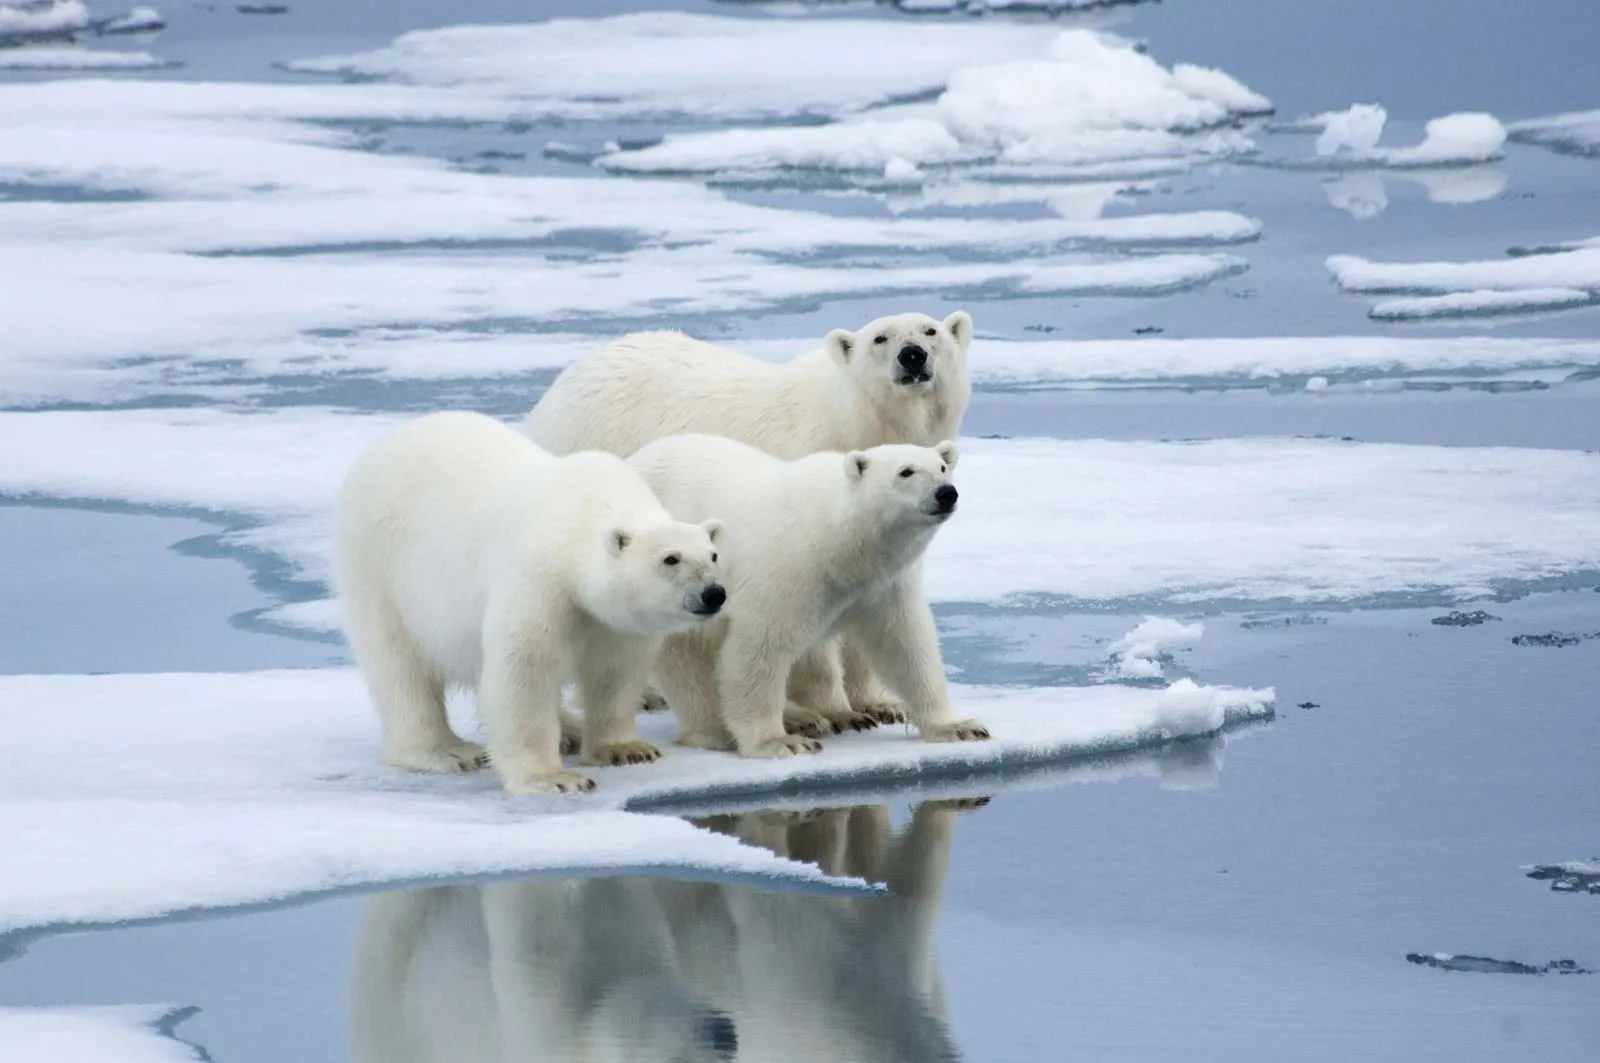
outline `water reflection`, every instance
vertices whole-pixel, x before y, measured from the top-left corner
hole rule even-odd
[[[956,821],[981,801],[924,801],[897,834],[885,805],[794,812],[762,811],[697,819],[698,824],[836,873],[886,884],[889,893],[846,897],[772,891],[751,886],[632,877],[526,881],[440,887],[379,895],[366,903],[358,936],[351,992],[353,1055],[361,1063],[500,1063],[513,1060],[787,1061],[900,1060],[927,1063],[957,1059],[935,957],[934,934]]]

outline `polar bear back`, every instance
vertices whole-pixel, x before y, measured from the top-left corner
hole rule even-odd
[[[846,380],[821,349],[781,364],[768,363],[670,330],[630,334],[564,370],[523,423],[529,437],[555,455],[593,448],[626,457],[651,440],[678,433],[712,433],[730,436],[782,457],[796,457],[821,449],[849,449],[862,444],[861,420]]]

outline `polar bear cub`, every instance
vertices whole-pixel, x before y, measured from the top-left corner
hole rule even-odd
[[[906,714],[925,740],[942,741],[988,738],[978,721],[957,718],[951,708],[932,614],[921,594],[920,559],[938,529],[954,512],[959,493],[950,481],[958,450],[948,441],[933,449],[901,444],[843,453],[824,451],[788,463],[726,436],[678,435],[648,444],[629,460],[676,518],[693,521],[713,512],[727,515],[719,542],[729,603],[720,619],[667,639],[655,674],[680,722],[680,744],[737,751],[747,757],[780,757],[820,750],[818,742],[785,731],[786,691],[793,665],[838,633],[860,646],[868,663],[906,703]]]
[[[822,348],[780,364],[769,363],[671,331],[634,333],[565,368],[524,421],[524,430],[540,445],[556,455],[595,448],[626,457],[653,440],[677,433],[707,433],[731,437],[789,460],[820,450],[850,451],[888,443],[934,444],[955,436],[971,395],[965,359],[972,334],[972,319],[960,310],[941,321],[916,312],[880,318],[853,332],[841,328],[829,332]]]
[[[583,762],[598,765],[654,760],[661,751],[638,738],[633,715],[664,636],[705,623],[720,611],[726,596],[718,578],[718,520],[692,524],[674,520],[638,474],[615,456],[591,453],[556,459],[509,426],[479,414],[447,411],[412,421],[377,441],[356,461],[341,490],[336,518],[335,578],[344,603],[346,633],[381,719],[387,764],[418,771],[468,772],[484,764],[486,751],[453,733],[444,710],[446,686],[472,688],[488,739],[487,755],[511,794],[592,790],[593,780],[561,767],[559,713],[563,683],[576,682],[584,711]]]

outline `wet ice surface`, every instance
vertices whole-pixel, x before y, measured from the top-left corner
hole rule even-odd
[[[95,508],[0,508],[0,672],[219,671],[341,663],[341,647],[272,633],[327,624],[318,567],[320,493],[379,415],[459,404],[519,416],[563,364],[612,332],[672,324],[776,358],[908,300],[937,314],[966,305],[979,321],[970,437],[973,469],[1007,506],[983,522],[1018,544],[997,558],[977,526],[951,542],[938,595],[947,662],[959,683],[1069,687],[1116,682],[1151,700],[1172,680],[1279,689],[1279,718],[1266,728],[1010,778],[986,807],[959,789],[839,788],[829,813],[802,794],[697,809],[703,824],[828,869],[888,880],[901,896],[841,900],[729,882],[634,879],[473,883],[160,925],[5,941],[0,1043],[67,1035],[119,1058],[186,1059],[262,1059],[398,1058],[397,1029],[421,1058],[529,1057],[588,1037],[707,1058],[871,1055],[906,1058],[1579,1058],[1599,1038],[1591,977],[1494,978],[1491,973],[1597,967],[1594,877],[1593,680],[1600,657],[1589,452],[1600,451],[1595,249],[1594,67],[1584,5],[1491,6],[1451,21],[1424,5],[1136,4],[1058,19],[916,15],[920,44],[845,85],[858,52],[834,51],[839,76],[762,95],[770,48],[748,48],[717,93],[696,92],[716,36],[693,38],[665,65],[631,64],[608,99],[506,58],[503,30],[394,40],[408,31],[530,18],[511,0],[410,3],[297,5],[270,19],[225,6],[172,10],[161,34],[0,55],[0,82],[39,82],[0,104],[0,241],[6,244],[6,490]],[[1049,64],[1056,31],[1089,28],[1149,42],[1149,62],[1074,38],[1062,47],[1154,95],[1122,113]],[[738,15],[758,43],[821,19],[891,17],[885,4],[817,4],[803,22],[772,22],[746,4],[686,3],[693,15]],[[1365,100],[1387,111],[1328,158],[1292,122]],[[21,67],[146,62],[183,66],[79,87]],[[1022,88],[1053,92],[1064,113],[973,115]],[[379,81],[312,80],[276,65],[317,55]],[[610,175],[596,160],[650,170],[671,150],[694,179]],[[36,447],[46,426],[96,426],[70,443],[52,461]],[[1278,114],[1206,127],[1206,101],[1237,117],[1258,93]],[[615,25],[587,26],[581,46],[601,57],[621,48]],[[637,3],[543,4],[551,15],[613,15]],[[536,988],[552,963],[582,953],[581,975]],[[172,93],[166,84],[218,78],[263,84]],[[318,881],[354,847],[332,844],[304,878]],[[1202,483],[1172,455],[1213,454]],[[1270,600],[1284,586],[1321,588],[1317,601]],[[517,988],[493,1002],[491,956]],[[434,46],[450,38],[477,51],[466,65]],[[438,1005],[395,1018],[407,991]],[[1510,600],[1454,600],[1496,585]],[[682,823],[656,828],[682,854]],[[1134,455],[1120,484],[1098,473]],[[352,715],[351,749],[371,732]]]

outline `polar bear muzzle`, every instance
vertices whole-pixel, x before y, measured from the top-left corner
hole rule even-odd
[[[685,608],[696,617],[709,618],[717,615],[726,601],[727,595],[724,587],[720,583],[712,582],[707,584],[697,593],[692,592],[685,597]]]
[[[953,485],[947,483],[939,486],[933,493],[931,499],[933,507],[928,514],[943,520],[954,513],[960,493]]]
[[[896,359],[897,369],[896,382],[902,385],[915,386],[932,382],[933,371],[926,349],[915,343],[908,343],[901,347]]]

